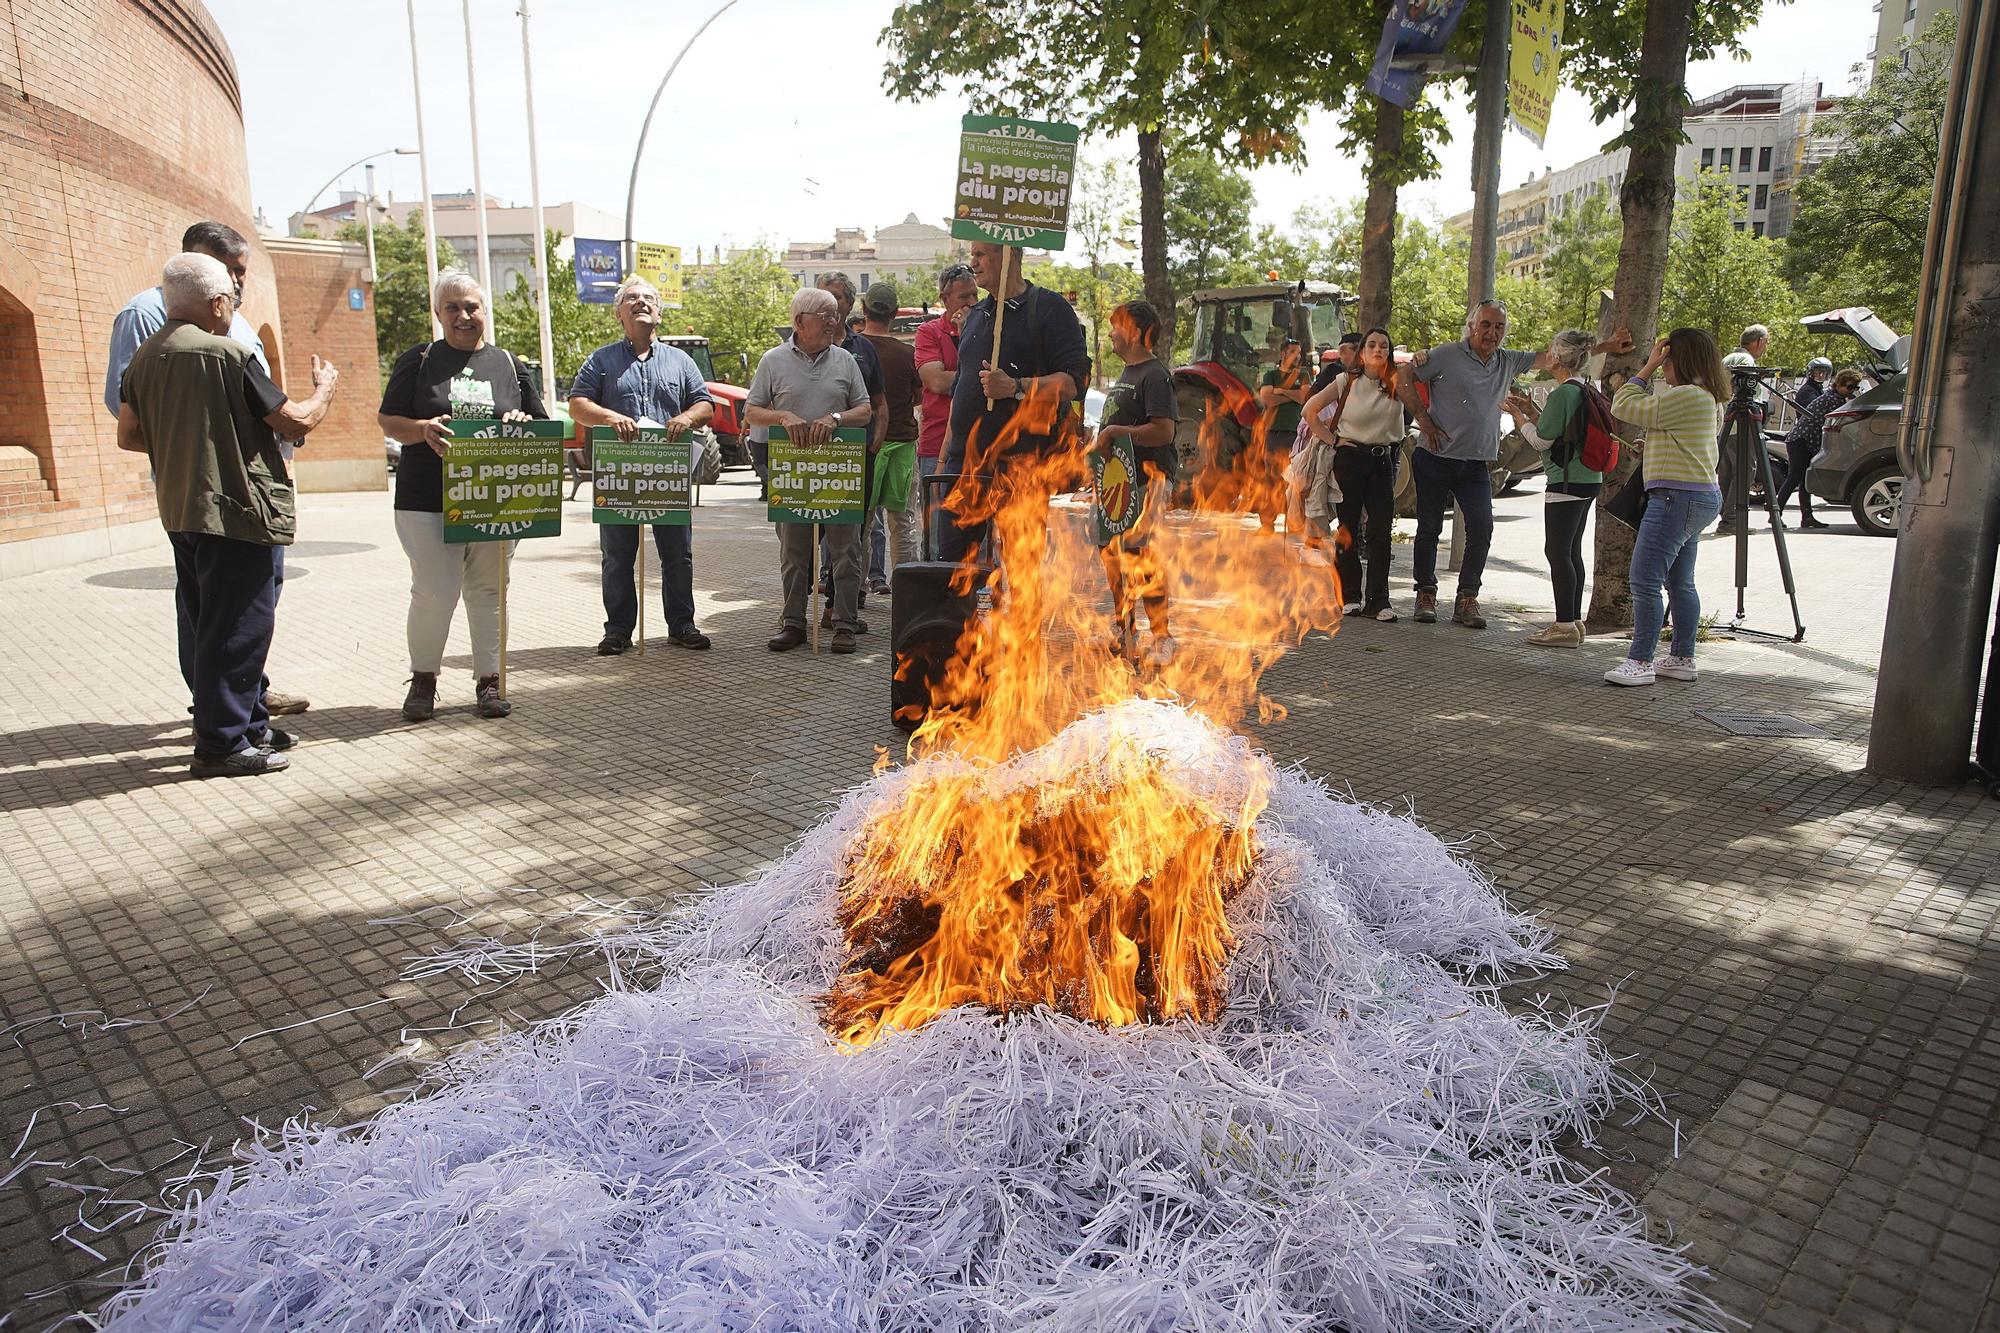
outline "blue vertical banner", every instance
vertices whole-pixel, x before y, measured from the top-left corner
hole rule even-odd
[[[1445,50],[1462,16],[1467,0],[1396,0],[1384,27],[1384,31],[1366,85],[1368,91],[1407,110],[1415,106],[1425,75],[1420,71],[1391,68],[1391,61],[1399,57],[1437,55]]]
[[[574,238],[574,270],[578,301],[595,304],[612,304],[617,288],[623,282],[622,244],[617,241],[584,239]]]

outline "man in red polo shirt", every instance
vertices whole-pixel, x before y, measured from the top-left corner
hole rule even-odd
[[[939,296],[942,314],[918,327],[915,337],[915,357],[922,389],[920,430],[916,449],[920,507],[929,499],[921,480],[936,474],[947,433],[952,393],[958,370],[958,339],[967,313],[979,296],[970,266],[953,263],[940,275]]]

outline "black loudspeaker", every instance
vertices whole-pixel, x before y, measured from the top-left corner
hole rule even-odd
[[[892,722],[904,731],[913,731],[928,715],[933,689],[938,683],[964,629],[976,613],[977,593],[955,593],[949,585],[959,566],[948,562],[922,561],[899,564],[892,573],[892,669],[891,694]]]

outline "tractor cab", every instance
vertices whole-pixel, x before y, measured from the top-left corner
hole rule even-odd
[[[662,335],[658,340],[687,354],[694,362],[713,401],[713,414],[710,424],[720,445],[725,466],[748,466],[751,461],[743,440],[743,412],[747,397],[747,388],[720,380],[713,365],[709,338],[693,335]],[[739,353],[738,358],[746,379],[749,368],[747,354]]]

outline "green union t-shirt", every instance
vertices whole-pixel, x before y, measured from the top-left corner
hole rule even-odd
[[[1302,414],[1302,403],[1281,397],[1277,402],[1269,433],[1269,442],[1272,447],[1289,448],[1295,436]],[[1294,391],[1306,381],[1303,369],[1296,367],[1288,372],[1281,367],[1275,366],[1265,372],[1261,384]]]

